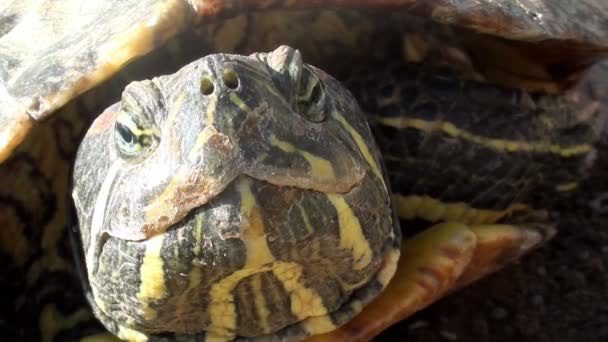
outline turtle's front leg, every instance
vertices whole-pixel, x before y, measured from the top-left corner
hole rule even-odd
[[[554,229],[547,226],[510,225],[504,224],[472,225],[450,222],[435,225],[405,241],[401,248],[401,257],[396,274],[382,294],[377,298],[357,316],[339,329],[327,334],[312,337],[309,341],[361,341],[370,339],[388,327],[433,303],[448,293],[474,281],[514,260],[553,236]]]

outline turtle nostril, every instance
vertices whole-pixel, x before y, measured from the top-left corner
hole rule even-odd
[[[213,93],[214,91],[214,85],[210,78],[206,76],[204,76],[201,81],[201,91],[203,95],[209,95]]]
[[[239,83],[238,75],[237,74],[234,70],[230,69],[226,69],[223,74],[223,80],[226,86],[231,89],[235,89],[238,87]]]

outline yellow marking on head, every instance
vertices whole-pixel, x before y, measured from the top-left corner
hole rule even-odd
[[[120,339],[131,342],[146,342],[148,341],[148,337],[143,333],[126,327],[121,325],[120,327],[119,325],[119,330],[117,335]]]
[[[298,151],[295,146],[287,142],[278,139],[276,136],[272,135],[270,138],[270,141],[271,145],[276,147],[287,153],[294,153]]]
[[[281,97],[283,96],[279,94],[274,86],[270,85],[268,82],[264,82],[264,85],[267,90],[272,94],[277,97]]]
[[[466,203],[462,202],[445,203],[428,196],[415,196],[417,195],[405,196],[395,193],[393,200],[396,206],[399,217],[408,220],[419,218],[432,222],[445,221],[460,222],[466,224],[488,224],[497,222],[504,217],[518,211],[531,211],[531,208],[522,204],[514,204],[503,210],[479,209],[473,208]]]
[[[168,184],[160,195],[145,207],[146,222],[156,222],[166,216],[168,211],[170,212],[174,209],[168,208],[172,202],[173,203],[180,192],[180,188],[184,182],[186,172],[182,169],[179,169],[173,176]],[[163,231],[159,231],[159,233],[163,233]]]
[[[217,107],[218,96],[214,95],[210,98],[207,107],[206,115],[203,122],[208,126],[212,125],[214,123],[216,107]]]
[[[180,111],[185,99],[185,93],[180,93],[180,94],[176,100],[175,100],[171,106],[169,113],[167,115],[167,126],[172,126],[177,118],[177,113]]]
[[[334,180],[336,179],[334,171],[333,166],[329,161],[323,158],[314,155],[306,151],[299,150],[299,152],[308,162],[311,167],[311,176],[317,179],[322,180]]]
[[[335,118],[351,135],[353,139],[357,145],[361,153],[365,159],[372,169],[373,173],[381,180],[384,187],[385,191],[387,191],[387,187],[384,180],[380,167],[374,159],[368,146],[361,135],[350,124],[344,117],[341,113],[335,112],[331,114],[335,117]]]
[[[560,184],[556,186],[556,190],[559,192],[567,192],[577,190],[579,185],[578,182],[571,182],[569,183]]]
[[[153,319],[156,315],[156,311],[148,306],[151,300],[160,299],[166,297],[166,291],[163,267],[163,261],[160,254],[165,234],[158,234],[153,236],[145,242],[146,248],[140,270],[140,277],[141,283],[137,298],[141,303],[145,319]]]
[[[241,233],[241,238],[246,248],[247,253],[246,262],[244,268],[254,268],[274,261],[275,259],[267,243],[264,223],[262,219],[260,211],[250,187],[250,182],[248,178],[244,177],[240,177],[237,181],[237,188],[241,197],[241,204],[240,213],[242,222]]]
[[[51,303],[44,306],[41,312],[39,323],[40,331],[43,342],[49,342],[53,341],[58,333],[65,330],[71,329],[79,323],[87,321],[91,318],[91,314],[89,310],[83,308],[78,310],[67,316],[63,316],[56,308],[55,304]]]
[[[313,178],[324,181],[331,181],[336,179],[336,176],[333,165],[328,160],[315,155],[309,152],[301,150],[289,143],[278,139],[275,135],[270,137],[270,145],[278,148],[284,152],[291,153],[299,153],[307,161],[310,166],[310,174]]]
[[[287,153],[299,153],[310,165],[310,176],[321,181],[332,181],[336,179],[333,165],[327,160],[309,152],[298,149],[290,143],[285,141],[279,140],[276,136],[272,135],[269,141],[271,145],[276,147]]]
[[[268,319],[270,312],[267,305],[266,300],[264,295],[265,289],[262,288],[262,283],[260,273],[255,275],[251,276],[251,282],[252,290],[254,298],[254,302],[259,321],[258,322],[264,333],[270,333],[270,327],[268,323]]]
[[[371,262],[373,257],[373,252],[370,247],[369,243],[364,234],[359,221],[352,210],[341,195],[329,193],[327,197],[337,211],[340,236],[340,248],[351,250],[353,255],[353,266],[354,270],[361,270],[368,266]]]
[[[236,105],[240,109],[245,112],[251,112],[251,110],[249,106],[239,97],[237,93],[233,92],[230,92],[229,97],[232,103]]]
[[[490,138],[476,135],[461,129],[449,122],[443,121],[428,121],[420,119],[403,117],[377,117],[377,121],[384,125],[399,129],[412,128],[427,132],[437,131],[441,131],[455,138],[459,138],[501,151],[514,152],[536,152],[557,154],[562,157],[566,158],[587,153],[593,150],[592,146],[588,144],[575,145],[570,147],[564,147],[559,145],[536,141],[537,142],[514,141],[503,139]]]
[[[194,163],[199,155],[200,151],[207,143],[210,137],[211,137],[218,133],[214,126],[206,126],[202,131],[197,137],[195,144],[188,154],[188,158],[190,162]]]
[[[291,305],[291,313],[301,320],[303,320],[309,317],[327,315],[328,312],[323,303],[322,299],[317,292],[313,289],[305,287],[300,281],[303,271],[302,266],[296,263],[280,262],[273,263],[272,271],[275,276],[282,284],[286,291],[290,293]]]

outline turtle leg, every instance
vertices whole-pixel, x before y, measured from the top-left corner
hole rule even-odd
[[[448,222],[436,225],[403,242],[401,256],[396,274],[382,294],[371,303],[357,316],[339,329],[326,334],[311,337],[309,341],[364,341],[370,339],[388,327],[429,305],[453,290],[460,288],[514,260],[552,236],[554,231],[551,227],[496,224],[488,225],[469,225]]]

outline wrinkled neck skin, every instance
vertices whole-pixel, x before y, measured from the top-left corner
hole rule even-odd
[[[341,294],[317,292],[324,299],[323,312],[334,312],[349,303],[348,296],[366,285],[380,269],[383,261],[400,239],[391,215],[389,197],[377,149],[361,110],[346,89],[330,76],[303,63],[299,52],[288,47],[281,47],[271,53],[243,56],[219,54],[205,57],[186,66],[177,73],[131,84],[124,91],[122,101],[109,107],[92,125],[80,148],[75,166],[73,195],[78,214],[89,279],[96,304],[104,317],[112,317],[113,322],[103,321],[110,330],[117,330],[115,322],[128,322],[129,329],[150,333],[172,332],[189,334],[210,331],[219,336],[261,335],[284,330],[321,313],[315,311],[285,314],[292,320],[264,321],[265,326],[241,328],[215,321],[213,314],[219,304],[214,294],[219,286],[238,292],[238,285],[253,281],[258,274],[272,274],[268,281],[286,284],[279,275],[284,268],[298,270],[313,283],[326,281],[309,262],[345,263],[331,278],[342,288]],[[253,304],[236,301],[237,310],[228,316],[236,319],[241,309]],[[152,268],[149,259],[153,254],[161,261]],[[116,307],[117,301],[130,303],[134,308]],[[329,253],[316,243],[328,244]],[[312,248],[309,256],[298,255]],[[352,276],[353,268],[361,274]],[[176,322],[176,308],[181,314]]]

